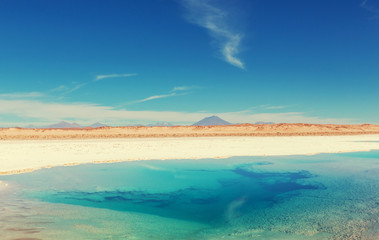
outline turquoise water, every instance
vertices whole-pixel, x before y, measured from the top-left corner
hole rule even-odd
[[[67,167],[57,167],[13,176],[1,176],[0,180],[7,184],[0,192],[1,215],[0,220],[0,239],[215,239],[379,239],[379,151],[368,152],[333,154],[322,154],[311,156],[259,157],[235,157],[224,159],[145,161],[105,164],[89,164]]]

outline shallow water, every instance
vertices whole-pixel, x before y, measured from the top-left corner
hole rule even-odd
[[[221,239],[379,239],[379,151],[368,152],[333,154],[322,154],[310,156],[260,157],[236,157],[225,159],[145,161],[105,164],[89,164],[67,167],[58,167],[17,175],[0,177],[3,182],[0,186],[0,233],[1,239]]]

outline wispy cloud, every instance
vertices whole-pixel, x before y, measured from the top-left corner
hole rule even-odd
[[[129,73],[127,74],[117,74],[101,75],[97,75],[94,80],[94,81],[98,81],[109,78],[113,78],[128,77],[136,76],[138,74],[134,73]]]
[[[262,109],[270,110],[281,109],[288,107],[286,106],[281,106],[283,105],[277,106],[267,104],[265,105],[258,106]]]
[[[282,109],[286,107],[284,106],[269,106],[264,109]]]
[[[69,90],[69,88],[64,85],[61,85],[57,87],[50,90],[52,92],[60,92]]]
[[[76,91],[89,84],[91,84],[91,82],[97,82],[104,79],[109,78],[129,77],[135,76],[138,74],[134,73],[131,73],[127,74],[118,74],[102,75],[97,75],[93,81],[81,82],[72,82],[72,84],[71,86],[63,85],[59,85],[59,86],[55,88],[50,90],[50,92],[55,93],[59,93],[63,95],[65,95]]]
[[[378,18],[379,16],[379,7],[374,5],[368,0],[365,0],[361,2],[360,6],[364,9],[374,14],[375,14],[374,18]]]
[[[170,92],[166,94],[155,95],[139,100],[130,103],[128,104],[135,103],[140,103],[158,99],[167,98],[169,97],[180,96],[188,94],[188,92],[185,92],[194,88],[196,88],[192,86],[175,86]]]
[[[184,91],[192,89],[194,87],[184,86],[176,86],[178,87],[174,87],[172,91],[174,92],[177,91]]]
[[[228,24],[228,12],[211,4],[211,2],[215,1],[205,0],[183,0],[184,5],[188,13],[186,18],[190,23],[198,25],[208,30],[211,36],[219,43],[220,47],[220,51],[223,56],[224,60],[233,65],[242,69],[245,69],[244,63],[237,57],[243,35],[231,29],[231,28]]]
[[[138,100],[136,101],[137,103],[149,101],[157,99],[165,98],[174,96],[177,94],[175,93],[170,93],[172,94],[157,95],[151,96],[144,99]]]
[[[204,87],[200,86],[176,86],[170,91],[173,92],[184,92],[194,90],[204,89]]]
[[[253,106],[246,110],[245,111],[249,112],[253,111],[257,111],[261,112],[265,110],[277,110],[287,108],[291,106],[279,105],[263,104],[264,105]]]
[[[78,90],[88,84],[86,83],[79,83],[77,84],[73,87],[72,88],[67,90],[66,92],[65,90],[65,94],[67,94]]]
[[[88,84],[86,83],[72,83],[74,84],[70,87],[64,86],[66,85],[61,85],[55,88],[42,92],[32,91],[34,92],[24,92],[4,93],[0,94],[0,99],[16,99],[20,100],[25,99],[37,99],[41,98],[48,99],[57,99],[61,98],[65,95],[73,92],[78,90]]]
[[[71,93],[80,89],[88,84],[88,82],[82,83],[74,82],[72,86],[70,87],[69,87],[65,85],[61,85],[55,88],[50,90],[51,93],[60,93],[61,95],[65,95]]]
[[[0,94],[0,98],[17,99],[37,98],[38,98],[46,96],[43,93],[39,92],[17,92],[15,93],[6,93]]]

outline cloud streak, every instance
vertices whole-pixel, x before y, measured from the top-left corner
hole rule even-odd
[[[179,96],[187,94],[188,93],[184,92],[192,89],[195,87],[185,86],[176,86],[178,87],[174,87],[170,92],[170,93],[158,95],[154,95],[140,100],[135,101],[132,103],[140,103],[149,101],[159,99],[171,97],[175,96]],[[181,93],[178,93],[179,92]]]
[[[68,90],[64,92],[64,94],[68,94],[78,90],[83,87],[87,85],[87,83],[78,83],[80,84],[76,84],[73,88],[69,89]]]
[[[183,86],[178,86],[173,88],[172,92],[181,91],[185,91],[193,89],[195,87]]]
[[[63,95],[69,94],[78,90],[87,85],[91,83],[91,82],[86,81],[88,82],[77,83],[79,82],[74,82],[72,87],[68,87],[64,85],[61,85],[55,88],[50,90],[50,92],[53,92],[60,93]],[[130,73],[128,74],[119,74],[101,75],[97,75],[93,81],[93,82],[97,82],[102,80],[104,79],[111,78],[130,77],[138,75],[135,73]]]
[[[43,93],[39,92],[18,92],[16,93],[8,93],[0,94],[0,98],[16,99],[20,99],[37,98],[44,97],[45,95]]]
[[[187,10],[187,21],[191,23],[202,27],[207,29],[211,36],[219,43],[220,47],[220,51],[223,56],[224,60],[232,65],[240,68],[245,69],[244,63],[237,57],[243,35],[232,30],[230,28],[228,25],[228,13],[224,10],[211,5],[209,0],[183,0],[183,4]]]
[[[260,108],[268,110],[282,109],[288,107],[286,106],[281,106],[283,105],[278,106],[268,105],[261,105]]]
[[[352,119],[341,119],[310,117],[301,112],[264,113],[252,113],[248,111],[219,113],[215,112],[186,112],[164,111],[129,111],[123,109],[119,110],[109,106],[102,106],[97,104],[85,103],[67,103],[45,102],[34,100],[26,100],[0,99],[0,115],[13,116],[18,118],[22,118],[24,125],[35,122],[55,122],[63,120],[74,121],[81,123],[90,123],[96,121],[106,122],[115,125],[124,125],[133,121],[140,123],[148,123],[154,121],[165,121],[180,124],[191,124],[205,117],[212,115],[217,115],[232,123],[253,123],[259,121],[270,121],[278,123],[282,122],[293,123],[299,122],[306,123],[352,123]],[[28,122],[25,123],[26,118]],[[19,124],[15,122],[14,125]]]
[[[373,13],[374,13],[378,14],[379,12],[379,8],[376,7],[368,3],[368,0],[364,0],[361,4],[360,6],[365,9]]]
[[[177,94],[175,93],[170,93],[172,94],[157,95],[151,96],[141,100],[135,101],[138,103],[149,101],[157,99],[165,98],[174,96]]]
[[[88,81],[86,84],[86,82],[84,83],[74,83],[72,87],[68,87],[64,85],[61,85],[55,88],[50,90],[50,92],[57,94],[58,93],[62,95],[70,94],[71,93],[76,91],[80,89],[88,84]]]
[[[115,78],[128,77],[137,76],[137,74],[135,73],[129,73],[127,74],[117,74],[101,75],[97,75],[94,80],[94,81],[98,81],[109,78]]]
[[[374,16],[372,16],[372,19],[376,19],[379,18],[379,7],[375,6],[367,0],[365,0],[361,2],[360,7],[361,7],[367,11],[374,14]]]

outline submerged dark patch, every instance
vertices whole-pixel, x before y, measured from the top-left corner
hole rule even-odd
[[[296,181],[313,177],[313,175],[307,171],[289,172],[256,172],[239,167],[230,171],[245,178],[227,178],[218,180],[218,187],[210,189],[198,187],[191,187],[165,192],[150,192],[154,189],[135,190],[125,191],[117,189],[113,191],[98,191],[94,192],[78,191],[63,191],[41,196],[46,201],[101,208],[105,208],[120,211],[132,211],[174,218],[201,221],[216,221],[222,219],[232,203],[239,199],[244,199],[243,203],[237,207],[253,207],[262,203],[275,204],[279,195],[285,193],[300,190],[310,190],[319,189],[318,185],[303,184]],[[201,171],[200,169],[199,174],[208,174],[208,171]],[[217,170],[220,172],[225,172],[225,170]],[[183,170],[183,172],[188,172],[188,170]],[[210,172],[217,172],[213,170]]]
[[[237,168],[233,170],[232,171],[232,172],[245,177],[257,179],[270,178],[288,178],[292,181],[302,179],[314,177],[311,173],[307,171],[289,172],[258,172],[249,170],[242,168]]]

